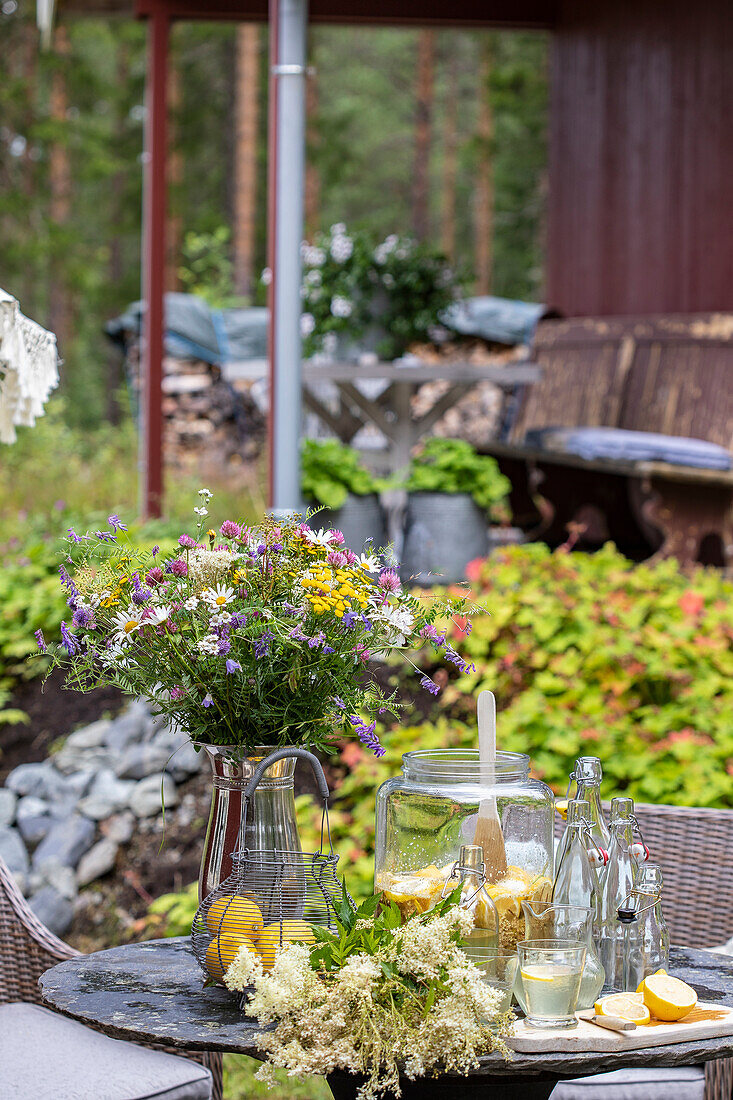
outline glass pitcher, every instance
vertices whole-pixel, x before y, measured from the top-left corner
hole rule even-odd
[[[592,1007],[600,994],[604,981],[604,973],[593,936],[593,910],[589,907],[571,905],[541,904],[522,901],[527,940],[574,940],[585,943],[587,948],[577,1007],[583,1009]],[[525,1009],[521,979],[518,974],[514,992],[521,1007]]]

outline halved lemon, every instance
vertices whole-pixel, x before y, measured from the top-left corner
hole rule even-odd
[[[697,1003],[697,992],[690,986],[684,982],[667,974],[654,974],[647,977],[644,982],[644,988],[643,999],[646,1006],[656,1018],[663,1021],[672,1022],[682,1020],[690,1013]]]
[[[649,1023],[650,1019],[650,1010],[644,1003],[643,997],[637,993],[616,993],[596,1001],[594,1006],[596,1014],[600,1015],[615,1016],[633,1023],[641,1025]]]
[[[645,986],[645,980],[647,979],[642,979],[636,990],[637,995],[639,993],[643,994]],[[667,974],[666,969],[662,968],[653,973],[658,974]]]

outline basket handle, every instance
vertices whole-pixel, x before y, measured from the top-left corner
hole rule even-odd
[[[253,774],[244,791],[244,797],[248,802],[252,797],[256,788],[264,774],[271,765],[279,760],[290,757],[306,760],[310,765],[315,776],[321,798],[326,805],[330,794],[328,785],[321,764],[315,755],[302,747],[284,747],[273,752],[259,763],[255,769]]]

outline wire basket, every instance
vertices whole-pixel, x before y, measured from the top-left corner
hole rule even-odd
[[[297,854],[292,851],[238,848],[232,855],[233,873],[202,901],[194,918],[191,935],[194,955],[208,978],[223,985],[223,976],[242,945],[257,952],[266,970],[272,967],[278,948],[289,942],[315,943],[312,924],[336,931],[335,912],[344,895],[336,873],[338,858],[333,852],[328,815],[328,786],[321,765],[314,755],[302,748],[285,748],[274,752],[260,762],[244,791],[241,837],[246,835],[247,812],[257,785],[267,769],[278,760],[289,756],[307,760],[314,772],[323,804],[319,852]]]

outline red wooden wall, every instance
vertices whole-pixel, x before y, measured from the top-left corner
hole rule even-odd
[[[569,315],[733,310],[733,3],[721,0],[560,0],[552,37],[547,292],[545,300]]]

